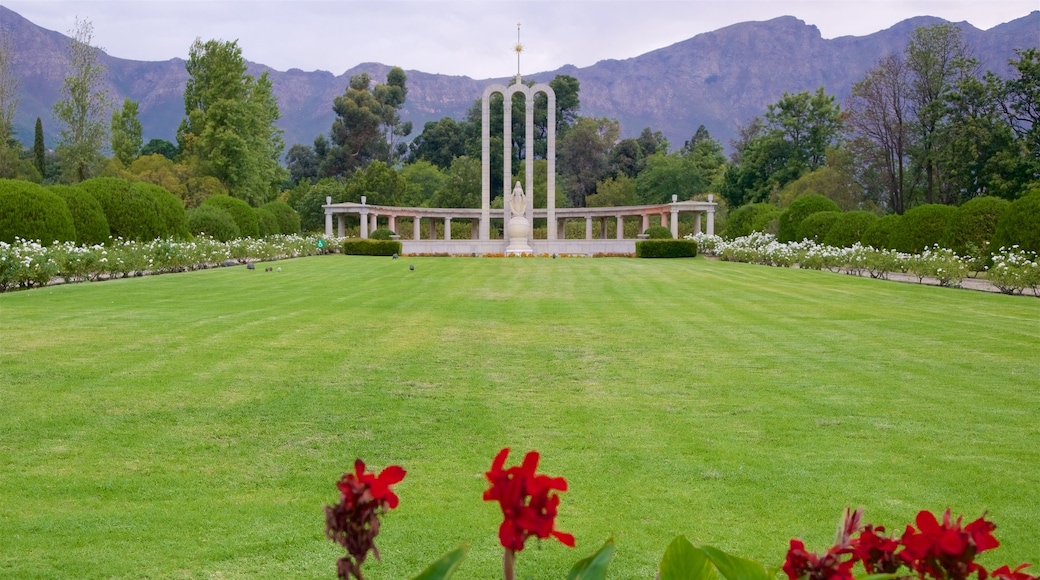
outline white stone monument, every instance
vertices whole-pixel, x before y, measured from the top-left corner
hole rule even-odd
[[[520,255],[526,253],[534,253],[529,244],[529,240],[531,232],[531,222],[526,218],[527,199],[520,182],[517,181],[510,195],[508,205],[511,216],[507,225],[509,243],[506,250],[506,255]]]

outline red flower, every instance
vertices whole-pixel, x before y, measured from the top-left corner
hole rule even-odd
[[[539,454],[535,451],[529,452],[521,465],[503,469],[510,450],[504,447],[496,456],[486,476],[492,486],[482,494],[485,501],[498,501],[504,515],[504,519],[499,529],[499,541],[508,550],[521,551],[528,537],[533,535],[541,539],[554,537],[566,546],[574,547],[575,541],[573,535],[555,530],[555,519],[560,499],[553,491],[567,491],[567,482],[561,477],[555,478],[536,473]]]
[[[903,550],[898,556],[922,577],[929,576],[938,580],[964,580],[974,572],[980,580],[987,579],[986,569],[973,561],[977,553],[997,547],[999,543],[992,534],[996,526],[982,517],[962,528],[960,516],[956,521],[952,521],[950,510],[944,511],[942,524],[928,511],[920,511],[915,520],[918,529],[908,526],[902,537]]]
[[[1038,580],[1038,577],[1022,571],[1030,565],[1028,564],[1021,564],[1013,570],[1009,570],[1009,566],[1005,565],[995,570],[991,573],[991,578],[1002,580]]]
[[[852,540],[851,547],[854,559],[863,563],[864,567],[868,574],[883,573],[895,573],[902,564],[895,554],[900,545],[898,541],[884,535],[885,529],[881,526],[875,528],[873,525],[867,525],[856,539]]]
[[[792,539],[782,570],[787,574],[790,580],[798,580],[804,578],[811,580],[853,580],[852,568],[855,563],[854,558],[843,562],[841,557],[850,551],[837,545],[828,550],[822,557],[805,550],[804,543],[799,540]]]
[[[400,499],[389,487],[403,480],[406,471],[398,466],[389,466],[377,475],[366,472],[364,461],[356,459],[354,473],[345,473],[337,483],[341,496],[340,502],[333,506],[326,506],[326,536],[343,546],[349,555],[337,561],[338,576],[343,579],[353,578],[364,579],[360,568],[370,551],[379,559],[379,554],[373,540],[379,533],[380,523],[379,516],[389,510],[397,507]]]

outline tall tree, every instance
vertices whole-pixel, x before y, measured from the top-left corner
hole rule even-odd
[[[13,71],[13,52],[9,35],[0,36],[0,147],[5,147],[13,135],[13,121],[19,100],[19,82]]]
[[[113,110],[111,122],[111,147],[115,158],[127,167],[140,155],[143,144],[142,131],[142,126],[138,116],[138,103],[126,97],[121,107]]]
[[[407,144],[398,142],[398,138],[404,138],[411,134],[412,128],[412,121],[401,122],[399,110],[407,99],[406,74],[400,67],[392,67],[388,73],[386,83],[377,85],[373,89],[373,94],[381,106],[381,118],[387,146],[387,156],[385,160],[392,166],[396,159],[404,156],[407,152]]]
[[[43,177],[46,173],[46,150],[44,142],[44,137],[41,118],[37,117],[35,126],[33,152],[33,164]]]
[[[766,115],[767,129],[770,133],[790,144],[791,157],[790,162],[801,166],[799,173],[815,170],[823,166],[827,149],[833,145],[841,127],[839,106],[835,102],[834,97],[825,93],[822,86],[814,93],[803,92],[796,94],[785,93],[777,103],[769,105]]]
[[[267,74],[263,73],[258,79],[246,74],[246,66],[237,42],[196,39],[190,49],[186,66],[189,76],[184,95],[186,117],[179,127],[177,137],[183,161],[199,165],[203,174],[217,178],[232,195],[256,205],[272,200],[288,174],[278,163],[284,148],[280,131],[274,124],[280,116]]]
[[[328,153],[323,174],[327,176],[344,176],[380,157],[385,148],[381,126],[383,121],[382,106],[370,90],[371,78],[367,72],[350,77],[347,89],[344,94],[336,97],[333,103],[333,110],[336,114],[330,133],[332,147]]]
[[[618,141],[620,130],[617,120],[606,119],[584,118],[578,118],[577,124],[561,139],[559,147],[559,158],[558,171],[566,183],[566,193],[571,207],[584,207],[586,196],[595,193],[597,183],[608,175],[609,169],[609,153]]]
[[[70,70],[63,83],[62,97],[54,106],[54,115],[61,125],[61,137],[57,150],[64,163],[63,179],[73,182],[83,181],[95,173],[102,160],[101,152],[108,138],[107,111],[111,105],[104,83],[104,66],[98,62],[99,48],[92,46],[93,27],[90,21],[76,18],[74,30],[70,31]]]

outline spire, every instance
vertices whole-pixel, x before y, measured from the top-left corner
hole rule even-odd
[[[521,24],[519,21],[517,24],[517,42],[514,48],[517,55],[517,67],[516,84],[520,84],[522,81],[520,63],[520,58],[523,51],[523,46],[520,41],[520,30]]]

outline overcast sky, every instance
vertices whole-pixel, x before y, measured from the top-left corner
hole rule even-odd
[[[94,24],[94,43],[118,58],[153,61],[186,56],[194,38],[237,40],[245,58],[278,69],[328,70],[338,75],[358,64],[372,61],[430,73],[463,75],[478,79],[512,76],[516,73],[517,22],[521,23],[522,71],[528,73],[554,70],[564,65],[589,66],[601,60],[633,57],[733,23],[791,15],[818,27],[825,38],[871,34],[912,16],[930,15],[987,29],[1040,9],[1040,0],[915,0],[751,0],[620,1],[574,0],[452,2],[435,0],[392,1],[382,0],[257,1],[239,0],[138,0],[134,1],[0,0],[1,4],[42,27],[68,34],[77,16]]]

